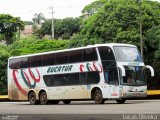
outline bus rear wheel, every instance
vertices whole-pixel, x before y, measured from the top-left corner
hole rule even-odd
[[[96,89],[94,93],[94,100],[96,104],[102,104],[106,101],[103,99],[102,93],[100,89]]]
[[[120,100],[116,100],[117,103],[120,104],[124,104],[126,100],[124,99]]]
[[[63,103],[66,104],[70,104],[71,100],[63,100]]]
[[[43,106],[44,105],[48,104],[48,101],[46,92],[41,92],[40,95],[40,102]]]
[[[38,102],[40,101],[36,100],[36,96],[35,92],[30,92],[28,98],[31,105],[35,105],[40,103]]]

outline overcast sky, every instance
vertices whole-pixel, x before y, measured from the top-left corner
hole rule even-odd
[[[46,18],[51,18],[51,11],[50,7],[53,6],[54,10],[54,18],[60,18],[73,17],[77,17],[81,15],[81,11],[86,5],[91,3],[97,0],[0,0],[0,14],[10,14],[14,16],[15,17],[21,17],[22,20],[32,20],[33,17],[35,13],[40,13],[40,12],[44,14]]]
[[[44,14],[45,16],[45,18],[51,18],[51,11],[50,7],[53,6],[54,8],[54,18],[60,18],[73,17],[77,17],[81,15],[81,12],[84,7],[85,6],[97,0],[0,0],[0,14],[4,13],[5,14],[10,14],[14,16],[15,17],[19,17],[23,20],[32,20],[33,17],[35,13],[40,13],[40,12]],[[156,1],[160,1],[160,0],[156,0]]]

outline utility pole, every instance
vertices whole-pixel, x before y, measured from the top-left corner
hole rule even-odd
[[[53,13],[54,15],[53,7],[52,5],[51,9],[52,19],[52,24],[51,28],[52,32],[51,38],[54,39],[54,18]]]
[[[142,4],[141,0],[138,0],[139,10],[139,23],[140,37],[140,47],[142,59],[144,57],[143,54],[143,44],[142,31],[142,11],[141,4]]]

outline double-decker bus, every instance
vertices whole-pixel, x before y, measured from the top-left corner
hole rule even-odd
[[[145,76],[145,69],[149,69],[151,76],[154,76],[154,71],[151,66],[145,65],[140,55],[136,46],[127,44],[109,43],[111,44],[103,44],[91,45],[84,47],[62,50],[41,53],[29,55],[20,56],[16,57],[10,57],[8,61],[8,93],[9,99],[14,100],[29,100],[30,104],[49,104],[47,103],[57,104],[63,100],[64,104],[68,104],[74,100],[94,100],[96,104],[101,104],[105,102],[105,100],[112,99],[116,100],[118,104],[119,103],[124,103],[127,99],[132,98],[139,98],[147,96],[147,84]]]

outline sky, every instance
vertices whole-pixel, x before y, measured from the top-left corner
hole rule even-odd
[[[79,17],[81,14],[81,12],[84,7],[85,6],[97,0],[0,0],[0,14],[10,14],[15,17],[19,17],[22,19],[20,20],[28,21],[32,21],[32,17],[33,18],[35,13],[43,13],[45,16],[45,18],[51,18],[51,7],[53,7],[54,14],[54,18],[60,18],[60,19],[68,17]]]
[[[97,0],[0,0],[0,14],[10,14],[15,17],[19,17],[22,19],[20,20],[28,21],[32,21],[32,17],[33,18],[35,13],[43,13],[45,16],[45,18],[51,18],[51,9],[49,8],[53,7],[54,14],[54,18],[58,18],[62,19],[68,17],[79,17],[81,14],[82,9],[83,11],[84,6],[85,6]],[[160,0],[153,0],[155,1],[159,1],[160,3]]]

